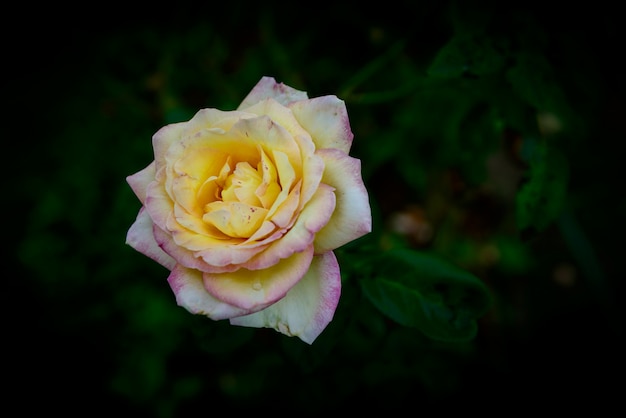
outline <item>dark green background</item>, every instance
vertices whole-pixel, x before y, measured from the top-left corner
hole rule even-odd
[[[625,105],[621,29],[617,11],[601,4],[550,6],[525,3],[407,2],[365,5],[304,3],[152,4],[144,9],[108,3],[70,10],[50,6],[36,11],[48,19],[29,18],[31,11],[18,6],[16,26],[2,29],[5,55],[4,251],[9,254],[5,269],[3,345],[5,349],[4,396],[22,411],[40,408],[73,416],[189,416],[193,411],[209,416],[224,408],[246,408],[265,413],[324,413],[336,407],[405,408],[417,415],[454,409],[514,411],[518,405],[576,407],[583,404],[603,407],[616,399],[622,366],[623,262],[626,204],[622,177]],[[140,206],[124,179],[152,161],[150,136],[166,123],[185,120],[202,107],[233,109],[264,74],[309,93],[310,97],[333,93],[345,100],[355,136],[353,154],[361,159],[374,213],[374,233],[339,253],[346,282],[336,318],[312,347],[272,331],[237,328],[191,315],[177,306],[166,281],[167,271],[124,244],[125,235]],[[424,210],[437,239],[406,245],[432,250],[468,268],[492,289],[495,304],[480,321],[477,337],[466,344],[435,342],[384,317],[364,297],[357,283],[364,264],[357,254],[360,247],[382,251],[393,245],[392,218],[416,206]],[[570,167],[563,207],[550,180],[540,183],[539,194],[546,202],[522,229],[515,221],[515,196],[519,179],[505,170],[490,178],[484,164],[500,151],[514,172],[524,169],[524,147],[541,139],[534,117],[543,110],[560,116],[563,129],[549,139],[550,148]],[[488,180],[509,187],[499,195],[482,187]]]

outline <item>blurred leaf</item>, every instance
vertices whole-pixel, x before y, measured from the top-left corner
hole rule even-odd
[[[561,211],[565,200],[569,173],[568,163],[565,157],[552,148],[548,147],[544,141],[539,142],[529,139],[525,139],[521,156],[528,161],[529,167],[526,181],[521,188],[516,197],[516,218],[518,230],[523,232],[536,231],[541,231],[557,218]]]
[[[458,77],[468,73],[478,76],[490,74],[497,72],[503,67],[505,62],[503,54],[497,49],[492,40],[482,35],[470,36],[463,34],[458,34],[452,38],[449,42],[440,49],[427,71],[428,76],[449,78]]]
[[[552,112],[561,117],[571,116],[571,111],[568,102],[551,65],[542,52],[523,51],[515,56],[515,64],[506,73],[506,78],[519,97],[535,109],[539,111],[547,111]]]
[[[528,247],[523,242],[516,238],[509,237],[505,235],[498,236],[494,243],[498,256],[498,259],[496,267],[507,275],[522,274],[528,271],[535,263],[535,261],[531,255]]]
[[[345,83],[343,87],[339,89],[339,96],[347,99],[357,87],[361,85],[379,71],[384,71],[389,64],[389,62],[400,54],[404,48],[404,42],[400,41],[393,45],[383,54],[377,57],[353,75],[353,77]]]
[[[387,251],[380,258],[380,268],[377,276],[360,282],[365,294],[378,309],[393,320],[405,326],[418,328],[427,336],[433,339],[447,341],[467,341],[475,336],[477,328],[475,320],[484,314],[490,305],[491,299],[488,289],[479,279],[470,273],[442,259],[430,254],[400,248]]]

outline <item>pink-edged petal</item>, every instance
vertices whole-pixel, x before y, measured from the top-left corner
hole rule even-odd
[[[153,135],[152,140],[155,161],[157,170],[163,167],[165,155],[171,145],[180,139],[186,128],[187,124],[186,122],[182,122],[178,123],[170,124],[161,128]]]
[[[126,243],[139,252],[147,256],[170,270],[172,270],[176,263],[174,259],[161,249],[156,240],[153,231],[154,225],[147,211],[142,207],[139,212],[135,221],[130,227],[126,237]]]
[[[144,206],[155,224],[160,228],[166,230],[167,228],[167,222],[173,211],[173,202],[165,190],[163,184],[155,181],[150,183],[148,186]]]
[[[296,336],[311,345],[332,320],[339,301],[341,290],[341,279],[339,265],[333,252],[328,252],[314,257],[307,273],[281,300],[261,311],[248,315],[231,318],[229,322],[233,325],[260,328],[272,328],[279,332],[288,336]]]
[[[291,190],[288,194],[284,193],[288,189],[284,188],[279,195],[279,199],[277,199],[268,215],[268,219],[278,228],[285,228],[292,224],[296,210],[298,209],[301,195],[301,182],[298,182]],[[287,196],[284,199],[283,196]]]
[[[146,199],[146,193],[148,186],[151,182],[155,180],[156,169],[155,168],[155,163],[154,161],[148,165],[148,166],[136,173],[132,175],[126,177],[127,182],[142,204],[144,204]]]
[[[252,312],[262,309],[283,297],[302,277],[308,271],[313,254],[313,245],[301,252],[296,253],[263,270],[250,270],[242,268],[232,272],[219,274],[205,273],[203,275],[205,289],[215,297],[227,303],[247,311]]]
[[[183,307],[191,313],[196,314],[204,315],[214,320],[222,320],[249,313],[247,310],[235,307],[219,300],[215,298],[204,289],[202,277],[202,273],[196,270],[185,268],[180,265],[176,265],[171,272],[167,280],[175,295],[177,304]]]
[[[302,209],[309,201],[319,186],[324,169],[324,160],[317,155],[312,153],[313,154],[303,154],[303,171],[302,190],[300,198],[300,204],[298,209]],[[304,145],[302,145],[300,149],[304,149]],[[298,136],[296,140],[300,139]]]
[[[311,136],[317,148],[336,148],[348,153],[351,147],[353,139],[353,134],[350,125],[346,107],[344,101],[334,96],[329,95],[291,103],[289,107],[300,124]]]
[[[316,235],[327,223],[331,217],[336,206],[334,190],[329,186],[321,183],[318,189],[311,200],[300,213],[294,225],[290,228],[286,234],[272,243],[265,251],[261,252],[243,265],[245,267],[252,270],[264,269],[278,262],[278,260],[288,257],[295,252],[301,251],[309,246],[315,239]]]
[[[315,148],[309,134],[301,125],[294,115],[291,109],[285,106],[273,98],[268,98],[254,104],[246,109],[246,111],[261,116],[265,116],[272,120],[275,123],[279,125],[287,131],[293,136],[302,136],[307,137],[309,142],[311,142],[311,147]]]
[[[159,247],[168,254],[179,264],[185,267],[205,272],[218,273],[234,271],[241,267],[236,262],[237,260],[248,261],[255,254],[262,251],[263,247],[257,248],[240,248],[230,245],[226,245],[205,251],[206,254],[210,255],[209,261],[216,261],[212,264],[208,263],[201,255],[202,253],[195,252],[177,244],[171,235],[157,227],[154,228],[154,238]]]
[[[191,136],[186,136],[171,145],[163,157],[169,168],[168,175],[182,175],[187,174],[198,178],[205,178],[210,171],[212,175],[218,175],[221,166],[228,161],[227,156],[232,163],[231,170],[238,161],[251,161],[260,159],[256,137],[246,136],[246,130],[241,128],[242,124],[245,128],[251,123],[246,121],[250,119],[259,119],[255,114],[241,113],[249,117],[238,119],[228,131],[216,129],[204,129]],[[260,121],[251,125],[267,137],[267,129],[261,129],[268,126],[269,122]],[[207,165],[202,163],[208,161]]]
[[[299,175],[301,169],[300,156],[300,151],[298,145],[294,140],[293,135],[284,127],[276,122],[268,116],[259,116],[255,118],[243,119],[235,124],[230,132],[233,138],[226,145],[230,155],[234,157],[241,147],[248,146],[253,149],[257,162],[260,158],[261,154],[258,149],[260,145],[269,156],[273,152],[280,152],[284,153],[292,164],[296,164],[295,168]],[[237,158],[238,161],[251,161],[252,158]],[[237,148],[233,149],[233,144],[237,144]],[[283,107],[287,111],[289,110]]]
[[[249,113],[234,111],[224,111],[213,108],[206,108],[200,110],[187,122],[184,136],[187,137],[197,136],[197,134],[207,130],[211,130],[217,132],[224,132],[229,130],[238,120],[246,118],[255,117],[256,115]]]
[[[372,220],[368,194],[363,182],[361,174],[361,161],[352,157],[337,149],[323,149],[316,152],[323,158],[325,165],[325,170],[322,178],[322,182],[335,188],[335,193],[337,201],[335,209],[330,220],[316,235],[315,244],[316,253],[322,253],[337,248],[370,232],[372,228]]]
[[[257,103],[258,102],[268,98],[272,98],[280,103],[284,105],[294,101],[307,99],[308,97],[306,92],[295,89],[282,83],[277,83],[273,77],[264,76],[253,88],[250,92],[244,99],[237,109],[238,110],[242,110]]]

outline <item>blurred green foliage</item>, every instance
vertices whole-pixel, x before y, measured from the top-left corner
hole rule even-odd
[[[614,388],[601,377],[601,370],[614,368],[621,354],[622,248],[626,202],[619,172],[622,157],[612,145],[624,139],[624,86],[617,60],[619,27],[615,11],[598,5],[591,10],[567,6],[465,2],[400,2],[394,6],[335,4],[331,7],[289,8],[270,2],[253,5],[238,2],[230,4],[176,5],[133,12],[110,5],[97,18],[56,19],[32,29],[34,37],[5,36],[11,64],[4,82],[9,100],[5,209],[9,235],[9,287],[4,293],[8,359],[18,361],[5,378],[12,392],[27,393],[67,416],[93,416],[124,412],[136,416],[179,417],[226,408],[318,413],[337,406],[427,408],[449,399],[461,405],[552,400],[556,391],[566,391],[570,404],[610,397]],[[192,315],[177,306],[166,281],[167,271],[123,243],[140,206],[124,179],[152,161],[151,135],[165,124],[189,119],[200,107],[234,109],[263,74],[315,96],[334,94],[346,101],[355,137],[352,154],[361,159],[374,213],[374,232],[337,251],[345,285],[335,319],[311,347],[270,330],[241,328]],[[441,270],[459,289],[447,295],[420,278]],[[420,304],[438,310],[439,326],[409,314]],[[473,289],[478,305],[465,305],[464,293]],[[423,271],[432,253],[443,263]],[[413,296],[399,312],[398,301],[411,292]],[[460,313],[465,320],[448,329]],[[398,285],[407,287],[388,299]]]
[[[417,328],[425,335],[435,340],[457,342],[474,339],[477,330],[476,319],[481,317],[490,306],[489,293],[482,281],[471,274],[433,255],[404,248],[381,251],[370,259],[370,277],[364,274],[359,280],[366,296],[381,311],[396,322],[404,326]]]

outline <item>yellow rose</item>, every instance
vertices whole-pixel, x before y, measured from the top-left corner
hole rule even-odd
[[[264,76],[234,112],[202,108],[190,121],[166,125],[153,136],[154,161],[141,171],[127,177],[128,183],[143,205],[126,238],[127,244],[171,270],[168,279],[178,304],[192,313],[205,315],[215,320],[229,319],[232,325],[271,328],[311,344],[332,319],[340,296],[341,282],[339,266],[333,250],[371,231],[371,212],[367,192],[362,180],[359,160],[349,156],[353,136],[344,102],[332,95],[309,99],[306,92],[297,90]]]

